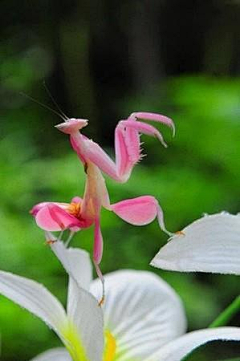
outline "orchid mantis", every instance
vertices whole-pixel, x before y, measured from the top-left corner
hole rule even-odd
[[[68,229],[73,233],[81,229],[94,225],[94,241],[93,258],[98,275],[102,278],[99,266],[102,257],[103,247],[103,240],[100,227],[100,218],[101,206],[113,212],[128,223],[139,226],[149,224],[157,217],[161,229],[169,235],[172,235],[165,228],[162,209],[155,198],[151,196],[142,196],[132,199],[128,199],[111,205],[107,189],[101,171],[105,173],[118,182],[125,182],[129,179],[134,165],[141,160],[140,137],[140,133],[150,135],[158,138],[165,147],[166,145],[160,132],[154,127],[141,120],[148,120],[162,123],[170,127],[174,131],[174,124],[171,119],[158,114],[139,112],[131,114],[126,120],[121,120],[118,124],[115,131],[115,163],[99,145],[86,137],[80,131],[89,123],[84,119],[70,119],[64,118],[65,122],[55,126],[61,131],[70,135],[70,140],[73,148],[76,152],[85,169],[86,175],[86,184],[83,198],[78,197],[74,197],[70,203],[46,202],[38,204],[31,210],[32,215],[34,216],[39,227],[47,231],[62,231]]]

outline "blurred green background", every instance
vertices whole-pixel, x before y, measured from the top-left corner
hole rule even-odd
[[[0,223],[1,230],[0,251],[0,268],[34,279],[44,284],[65,303],[67,278],[59,264],[44,242],[43,232],[37,227],[28,212],[34,204],[46,200],[68,201],[75,195],[82,195],[85,177],[82,166],[69,145],[68,138],[53,127],[60,122],[57,116],[34,103],[20,93],[25,93],[54,108],[43,85],[44,80],[58,104],[69,117],[90,118],[89,126],[83,132],[98,142],[113,156],[113,133],[118,120],[126,118],[132,111],[150,111],[165,114],[174,119],[177,132],[174,140],[167,128],[161,128],[169,146],[166,150],[154,139],[143,136],[145,158],[134,170],[131,178],[124,186],[107,179],[111,202],[147,194],[156,196],[164,211],[167,229],[177,231],[205,213],[214,213],[224,210],[234,213],[240,212],[240,78],[239,24],[240,18],[240,2],[236,0],[222,1],[165,0],[135,1],[80,0],[62,1],[26,1],[3,0],[1,15],[2,36],[0,46],[1,60],[0,69],[1,135],[0,144],[1,196]],[[233,275],[182,274],[157,270],[150,267],[149,262],[166,240],[166,236],[160,231],[156,221],[147,227],[136,227],[128,225],[109,212],[102,210],[102,229],[105,245],[102,269],[104,273],[121,268],[146,269],[156,273],[168,281],[180,295],[186,307],[190,330],[207,327],[213,320],[239,293],[239,278]],[[0,326],[2,349],[1,361],[25,361],[48,348],[60,345],[59,340],[43,323],[4,298],[0,296]],[[231,343],[222,345],[218,343],[198,351],[189,360],[217,360],[237,357],[240,353],[240,347]],[[93,229],[80,231],[71,244],[92,251]],[[239,326],[239,318],[235,317],[230,324]]]

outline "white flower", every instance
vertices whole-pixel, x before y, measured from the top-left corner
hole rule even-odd
[[[229,274],[240,274],[240,215],[233,215],[223,212],[218,214],[206,215],[191,224],[173,236],[166,245],[162,247],[150,264],[158,268],[177,271],[190,272],[196,271]]]
[[[185,334],[186,328],[186,320],[184,310],[180,299],[173,289],[164,281],[152,273],[139,271],[125,270],[114,272],[105,276],[106,294],[106,299],[102,308],[98,306],[97,299],[101,298],[102,289],[101,280],[96,280],[91,283],[91,293],[87,291],[91,278],[91,265],[87,253],[76,249],[68,249],[60,242],[56,242],[51,247],[65,268],[70,277],[67,309],[66,313],[56,298],[41,285],[33,281],[5,272],[0,272],[0,293],[24,307],[45,321],[60,337],[66,347],[50,350],[36,357],[33,361],[103,361],[179,361],[197,347],[212,340],[240,340],[240,328],[234,327],[227,327],[202,330]]]
[[[102,357],[104,343],[103,330],[103,318],[102,311],[98,305],[97,300],[88,292],[83,288],[89,283],[91,275],[91,265],[89,256],[87,252],[78,249],[72,250],[73,249],[66,250],[63,244],[59,243],[59,248],[65,253],[66,257],[65,261],[69,268],[69,272],[72,269],[80,275],[78,284],[71,278],[69,284],[69,291],[66,311],[57,299],[43,286],[36,282],[4,271],[0,271],[0,294],[4,295],[29,311],[44,321],[48,326],[54,330],[62,341],[74,361],[88,361],[86,360],[100,361]]]

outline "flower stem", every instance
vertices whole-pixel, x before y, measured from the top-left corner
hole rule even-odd
[[[227,325],[227,324],[232,317],[239,311],[240,311],[240,295],[235,298],[235,299],[217,318],[207,327],[209,328],[213,328]]]

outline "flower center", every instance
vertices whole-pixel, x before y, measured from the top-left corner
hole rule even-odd
[[[106,344],[105,348],[104,359],[102,360],[107,361],[113,361],[116,353],[116,340],[109,330],[106,330],[105,333],[105,340]]]
[[[78,217],[80,213],[81,209],[81,207],[80,203],[77,203],[73,202],[69,204],[67,210],[68,213],[76,217]]]

